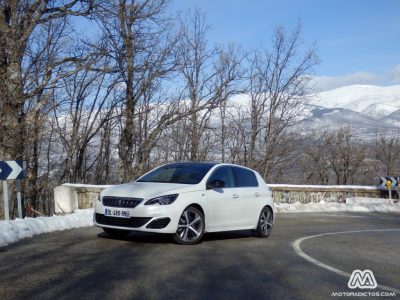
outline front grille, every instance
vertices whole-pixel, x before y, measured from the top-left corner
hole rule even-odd
[[[138,228],[144,225],[151,220],[151,217],[142,217],[122,218],[105,216],[101,214],[96,213],[95,217],[98,224],[108,225],[115,226],[125,227]]]
[[[170,220],[169,218],[160,218],[162,219],[157,219],[153,221],[148,225],[147,224],[146,228],[153,229],[160,229],[164,228],[169,224]]]
[[[129,208],[133,208],[143,201],[143,199],[139,198],[116,197],[109,196],[104,196],[102,200],[104,206],[115,207]]]

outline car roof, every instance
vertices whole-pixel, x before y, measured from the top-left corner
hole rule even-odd
[[[186,162],[178,162],[168,163],[163,166],[177,166],[181,165],[184,166],[203,167],[207,167],[210,169],[217,165],[220,166],[228,166],[241,168],[249,170],[258,174],[258,172],[257,171],[245,166],[230,163],[218,162],[193,162],[190,161]]]
[[[173,162],[175,163],[171,163],[165,164],[170,166],[179,165],[185,165],[202,166],[207,166],[212,167],[219,164],[220,163],[210,162]]]
[[[231,166],[243,168],[248,169],[254,171],[250,168],[245,166],[229,163],[219,162],[196,162],[189,161],[185,162],[174,162],[165,164],[165,165],[172,166],[184,165],[201,166],[207,166],[211,168],[217,165],[226,166]]]

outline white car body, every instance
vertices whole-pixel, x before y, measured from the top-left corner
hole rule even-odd
[[[274,205],[272,195],[270,190],[262,178],[256,171],[236,165],[219,163],[208,165],[212,166],[198,184],[159,183],[155,182],[140,182],[148,173],[141,177],[135,182],[113,186],[103,190],[95,206],[95,214],[94,219],[95,225],[104,228],[159,233],[173,234],[177,232],[178,223],[184,210],[189,207],[196,207],[204,214],[205,232],[229,231],[233,230],[256,229],[261,212],[264,207],[269,207],[274,217]],[[225,167],[224,172],[229,168],[234,175],[232,167],[245,169],[254,173],[258,183],[258,187],[241,187],[207,188],[207,183],[210,177],[221,167]],[[173,203],[164,205],[159,204],[145,205],[151,199],[172,194],[179,194]],[[121,200],[128,198],[142,199],[135,208],[121,207]],[[168,224],[162,228],[153,228],[163,226],[169,218]],[[104,203],[106,199],[112,199],[111,202]],[[159,225],[153,227],[152,222]],[[112,216],[105,216],[106,212]],[[136,221],[130,223],[129,219]]]

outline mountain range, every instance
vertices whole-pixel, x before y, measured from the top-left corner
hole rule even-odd
[[[326,130],[338,128],[342,126],[349,126],[358,134],[365,136],[377,135],[377,133],[394,132],[400,130],[400,85],[388,86],[356,85],[353,85],[313,94],[306,113],[306,118],[302,120],[302,127],[314,130]]]

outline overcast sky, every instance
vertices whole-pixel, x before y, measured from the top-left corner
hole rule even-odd
[[[198,7],[206,14],[206,22],[211,25],[209,39],[211,43],[225,44],[230,42],[234,42],[246,48],[255,48],[261,45],[268,45],[273,29],[278,26],[283,26],[289,30],[293,28],[300,19],[303,27],[303,40],[310,45],[316,41],[318,55],[321,61],[320,65],[315,68],[319,89],[324,90],[351,84],[372,84],[383,85],[400,84],[400,0],[246,0],[173,0],[171,9],[184,11]]]

